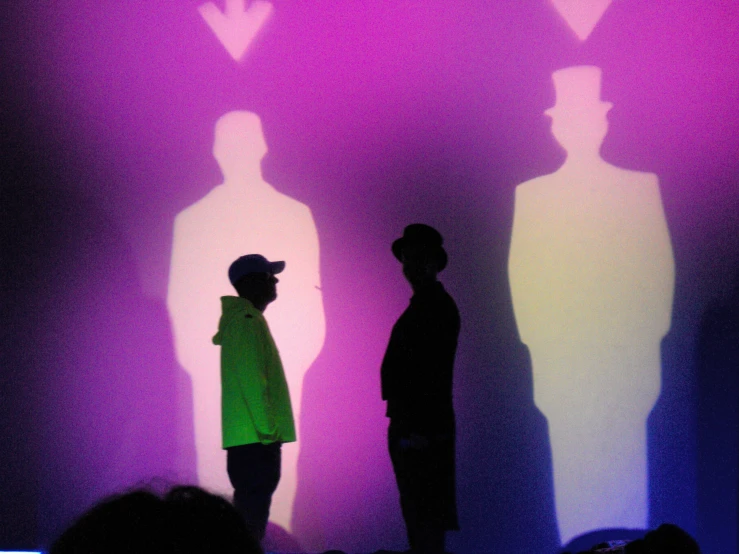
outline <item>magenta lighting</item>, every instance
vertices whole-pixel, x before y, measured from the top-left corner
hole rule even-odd
[[[567,152],[565,164],[554,173],[518,185],[509,263],[509,276],[518,330],[532,357],[535,403],[547,418],[552,452],[555,500],[561,538],[564,543],[593,529],[612,528],[644,529],[648,527],[648,497],[646,419],[659,397],[661,365],[659,344],[670,328],[674,283],[674,262],[656,175],[623,170],[608,164],[598,154],[607,130],[606,115],[612,104],[600,100],[601,70],[595,66],[580,66],[559,70],[553,74],[558,103],[546,112],[552,119],[552,133]]]
[[[459,309],[460,329],[451,386],[454,421],[454,482],[459,530],[447,532],[445,550],[459,554],[578,552],[604,541],[629,540],[670,523],[695,537],[704,552],[737,552],[739,488],[739,287],[739,6],[736,2],[521,0],[513,2],[330,2],[326,0],[144,0],[133,2],[9,2],[0,23],[2,104],[0,110],[0,304],[3,316],[0,348],[0,547],[6,551],[47,551],[56,537],[98,501],[142,487],[162,496],[175,485],[195,485],[232,500],[222,429],[221,346],[215,345],[223,297],[237,294],[227,275],[231,262],[252,252],[287,264],[275,281],[277,297],[259,318],[261,336],[272,336],[269,370],[284,369],[297,441],[283,444],[279,466],[263,547],[270,552],[371,552],[409,548],[390,449],[389,420],[381,388],[381,366],[394,325],[414,294],[390,246],[411,223],[422,223],[440,231],[449,263],[437,278]],[[276,409],[264,413],[288,413],[282,384]]]
[[[237,61],[241,60],[246,51],[272,13],[273,7],[271,3],[263,1],[257,1],[251,2],[247,10],[244,0],[226,0],[225,12],[221,11],[215,3],[209,2],[202,4],[198,9],[203,18],[227,51]]]

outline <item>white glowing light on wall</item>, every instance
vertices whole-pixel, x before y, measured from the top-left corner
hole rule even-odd
[[[271,15],[273,10],[272,4],[262,0],[254,0],[247,10],[244,0],[226,0],[225,12],[223,12],[212,2],[205,3],[198,8],[199,12],[219,40],[234,59],[239,61]]]
[[[552,119],[552,133],[568,154],[564,164],[557,172],[522,183],[516,190],[515,211],[509,262],[509,276],[516,320],[521,340],[528,346],[532,358],[535,403],[547,418],[552,452],[556,510],[562,542],[591,530],[614,527],[645,528],[647,524],[646,418],[658,398],[661,384],[660,341],[670,327],[674,280],[674,262],[657,179],[653,174],[625,170],[608,164],[598,154],[607,130],[606,114],[611,104],[600,101],[600,68],[580,66],[559,70],[553,74],[558,104],[546,112]]]
[[[237,295],[227,278],[228,266],[239,256],[250,253],[260,253],[269,259],[286,261],[286,268],[279,276],[278,297],[264,312],[282,359],[290,392],[297,430],[299,426],[303,376],[321,350],[325,336],[325,322],[319,272],[319,242],[314,220],[308,207],[276,190],[262,179],[260,163],[267,151],[259,119],[255,114],[240,111],[226,114],[216,123],[214,155],[223,172],[224,182],[178,215],[175,224],[167,303],[172,322],[178,360],[191,377],[193,387],[194,423],[199,485],[227,496],[233,492],[226,471],[226,455],[221,445],[219,348],[210,342],[218,327],[221,295]],[[298,442],[283,445],[282,478],[273,499],[270,520],[288,531],[297,484]]]
[[[612,0],[551,0],[555,8],[565,20],[581,41],[586,40],[602,17],[607,8],[611,5]]]

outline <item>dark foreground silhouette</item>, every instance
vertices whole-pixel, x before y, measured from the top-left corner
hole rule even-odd
[[[193,486],[178,486],[161,496],[145,490],[139,490],[109,498],[96,505],[83,515],[54,542],[49,554],[68,554],[86,552],[125,553],[232,554],[262,554],[261,547],[248,531],[244,521],[234,507],[223,498]]]
[[[701,554],[700,549],[696,541],[686,532],[676,525],[670,524],[662,524],[655,530],[648,532],[644,537],[631,541],[616,541],[596,544],[589,550],[581,551],[576,554],[598,553],[598,552],[614,554],[618,553],[629,554]],[[571,554],[569,551],[563,554]]]
[[[150,553],[175,554],[265,554],[234,506],[223,498],[193,486],[177,486],[162,496],[148,490],[137,490],[105,499],[91,508],[58,537],[49,550],[49,554],[71,554],[103,551],[107,554]],[[701,554],[698,543],[686,532],[674,524],[664,524],[637,540],[600,543],[576,554],[598,553],[649,554]],[[378,550],[376,554],[400,554],[389,550]],[[346,554],[339,550],[328,550],[323,554]]]

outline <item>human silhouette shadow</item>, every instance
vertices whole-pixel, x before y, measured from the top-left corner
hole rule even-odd
[[[303,377],[323,346],[325,327],[320,280],[318,235],[310,210],[307,206],[279,192],[262,178],[261,161],[267,151],[259,116],[248,111],[234,111],[224,115],[216,122],[213,154],[221,169],[224,180],[204,197],[178,214],[175,220],[167,302],[173,327],[178,360],[193,380],[194,420],[199,485],[229,496],[233,491],[226,472],[226,456],[221,436],[219,349],[213,346],[211,338],[217,329],[220,312],[219,297],[234,294],[226,270],[234,260],[245,254],[259,252],[270,259],[287,261],[277,289],[278,299],[264,313],[280,352],[290,393],[297,429],[300,419]],[[298,436],[298,442],[283,445],[281,481],[272,499],[270,520],[289,532],[297,480],[297,464],[300,441]]]
[[[700,543],[725,534],[703,536],[698,529],[702,517],[695,507],[704,503],[698,482],[710,471],[710,459],[695,454],[698,437],[699,404],[711,402],[698,385],[695,354],[696,340],[706,306],[726,287],[725,265],[737,255],[737,178],[739,162],[736,152],[737,134],[733,125],[726,126],[727,115],[736,113],[736,97],[725,93],[737,77],[737,66],[729,61],[735,40],[735,26],[725,26],[725,6],[693,0],[671,4],[663,9],[635,0],[614,1],[582,50],[588,61],[604,69],[604,96],[615,104],[609,115],[609,133],[603,145],[602,156],[614,165],[658,173],[676,261],[676,283],[671,330],[662,342],[662,393],[648,420],[650,491],[650,526],[669,520],[697,534]]]
[[[603,161],[598,152],[607,131],[606,113],[611,105],[600,100],[600,68],[581,66],[556,71],[553,76],[558,103],[547,112],[552,118],[552,133],[569,154],[563,166],[552,174],[523,183],[516,189],[516,204],[509,262],[509,271],[514,308],[521,340],[527,345],[532,356],[535,403],[547,418],[553,459],[555,501],[562,542],[591,529],[617,527],[646,528],[648,509],[646,420],[659,395],[661,378],[660,341],[670,328],[674,275],[674,263],[656,175],[620,169]]]

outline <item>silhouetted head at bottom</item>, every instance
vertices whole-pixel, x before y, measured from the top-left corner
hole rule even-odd
[[[571,554],[575,552],[579,554],[605,553],[642,554],[700,554],[700,549],[696,541],[686,532],[674,524],[664,524],[655,530],[647,532],[642,538],[628,538],[627,535],[642,537],[643,532],[633,535],[637,531],[617,530],[611,534],[625,540],[610,541],[603,543],[599,543],[588,550],[570,549],[563,554]],[[600,533],[588,533],[587,537]],[[586,539],[585,535],[579,539]],[[614,543],[620,543],[614,547]]]
[[[686,532],[678,526],[671,524],[663,524],[657,529],[646,534],[644,538],[632,542],[626,545],[625,554],[700,554],[700,549],[696,541]]]
[[[162,497],[148,491],[140,490],[110,498],[99,503],[84,514],[55,541],[48,554],[104,553],[109,554],[148,553],[179,554],[263,554],[260,545],[250,534],[244,521],[234,507],[224,498],[209,493],[197,487],[179,485]]]

